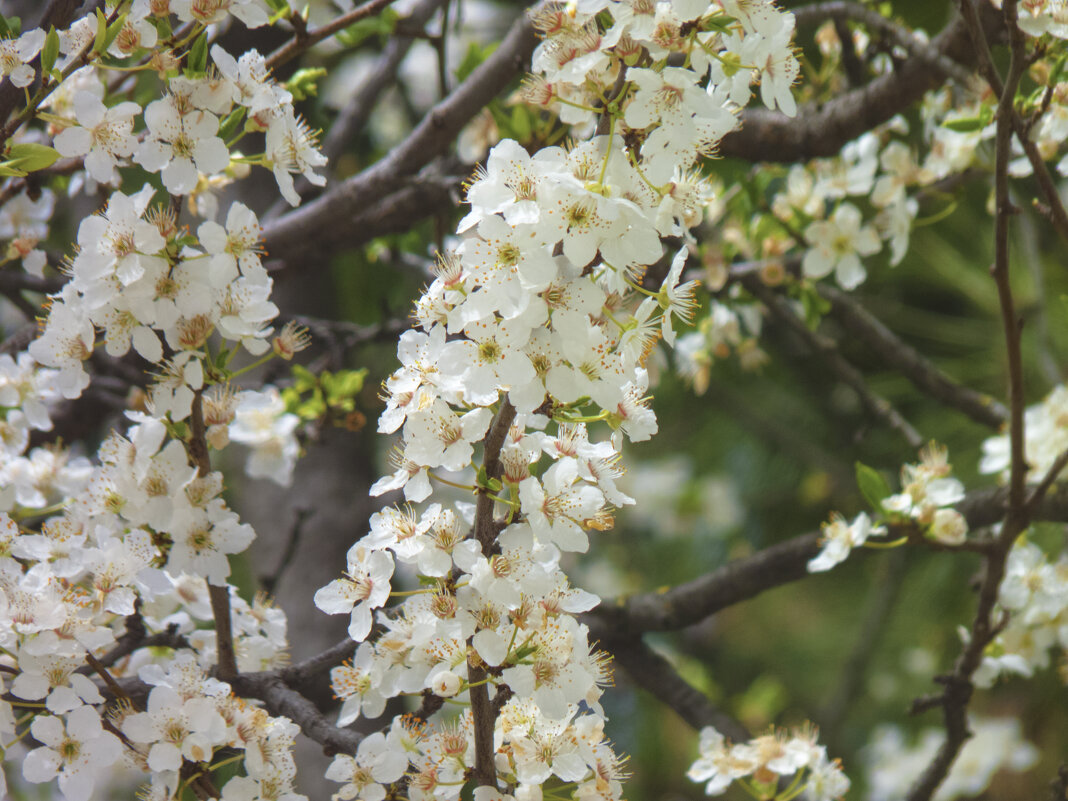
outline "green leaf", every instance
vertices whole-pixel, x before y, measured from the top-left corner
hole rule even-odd
[[[349,401],[362,390],[367,371],[366,368],[358,370],[345,370],[334,374],[324,373],[321,378],[321,383],[331,405],[339,405],[346,401]]]
[[[701,28],[705,31],[716,31],[727,34],[734,32],[732,26],[737,23],[737,19],[726,14],[717,14],[701,20]]]
[[[17,169],[27,172],[33,172],[48,168],[59,159],[60,155],[56,150],[51,147],[36,143],[18,143],[10,147],[7,154],[8,158],[7,164]]]
[[[148,17],[149,20],[157,30],[158,39],[163,40],[170,38],[173,33],[169,18],[164,17],[162,18]]]
[[[290,9],[287,0],[267,0],[267,4],[270,8],[272,12],[277,13],[281,12],[288,13]]]
[[[54,27],[50,27],[41,52],[41,62],[42,70],[45,75],[50,74],[58,57],[60,44],[58,33]]]
[[[0,15],[0,37],[7,38],[13,37],[13,33],[7,19],[4,16]]]
[[[229,141],[235,134],[244,117],[246,110],[243,106],[238,106],[225,118],[219,128],[218,137],[225,142]]]
[[[16,16],[6,17],[0,16],[0,37],[7,38],[11,38],[18,37],[21,33],[21,18]]]
[[[196,38],[187,55],[186,69],[193,72],[200,73],[205,72],[207,67],[208,45],[208,33],[206,29]]]
[[[495,493],[499,492],[503,486],[500,480],[489,477],[484,465],[479,468],[476,480],[477,486]]]
[[[813,331],[817,329],[822,319],[830,310],[830,303],[819,294],[814,284],[807,281],[798,286],[799,298],[802,304],[806,326]]]
[[[293,364],[291,370],[294,380],[294,387],[300,392],[304,392],[312,389],[318,386],[318,378],[306,368],[298,364]]]
[[[532,113],[529,107],[522,105],[516,105],[512,110],[510,121],[511,125],[511,129],[510,133],[512,138],[521,143],[525,143],[530,141],[532,134]]]
[[[377,36],[383,40],[393,33],[399,16],[393,9],[386,9],[381,14],[363,19],[356,22],[335,34],[342,45],[348,48],[355,47],[372,37]]]
[[[27,173],[23,170],[18,169],[13,166],[11,162],[0,162],[0,176],[9,177],[24,177]]]
[[[112,45],[124,26],[127,18],[127,14],[122,14],[112,23],[108,26],[104,43],[104,51]]]
[[[454,73],[458,81],[463,81],[480,65],[493,53],[497,46],[496,42],[485,46],[484,47],[472,42]]]
[[[858,461],[855,464],[856,479],[859,489],[874,511],[882,511],[882,501],[893,493],[880,472]]]
[[[328,74],[326,68],[303,68],[296,71],[290,79],[285,83],[285,87],[293,96],[295,100],[301,101],[317,95],[317,81]]]
[[[106,51],[105,43],[108,31],[107,19],[101,8],[98,7],[95,13],[97,26],[93,50],[95,53],[102,54]]]
[[[983,106],[977,116],[956,118],[947,120],[942,123],[942,126],[952,131],[964,133],[979,131],[986,127],[992,122],[994,114],[993,108],[988,106]]]

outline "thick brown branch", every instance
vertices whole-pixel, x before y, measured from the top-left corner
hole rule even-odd
[[[604,604],[583,616],[583,620],[590,628],[591,639],[614,640],[639,637],[643,632],[677,630],[697,623],[718,611],[758,595],[767,590],[807,576],[807,562],[819,553],[819,534],[811,533],[766,548],[749,557],[731,562],[705,575],[661,593],[649,593],[630,597],[614,605]]]
[[[236,694],[261,700],[272,715],[288,717],[299,725],[303,734],[323,746],[326,755],[340,753],[354,754],[363,736],[353,729],[339,728],[331,723],[312,702],[295,690],[287,686],[278,675],[269,673],[256,674],[242,674],[233,678],[230,682]]]
[[[531,22],[525,16],[515,23],[498,48],[446,98],[435,106],[404,141],[373,166],[339,184],[315,200],[273,221],[264,230],[265,248],[274,258],[299,261],[305,256],[309,242],[319,240],[326,245],[344,242],[353,228],[352,217],[372,207],[379,199],[396,190],[398,180],[413,175],[434,158],[447,150],[455,137],[473,116],[498,94],[526,67],[536,42]]]
[[[615,640],[600,644],[613,654],[616,663],[622,666],[637,686],[648,692],[672,709],[688,724],[697,730],[711,725],[724,735],[736,741],[748,741],[751,735],[739,722],[713,705],[706,696],[683,679],[668,660],[639,639],[629,641]]]
[[[792,162],[835,155],[845,143],[883,123],[922,98],[925,93],[943,82],[948,74],[928,58],[912,57],[893,72],[875,79],[865,86],[835,97],[821,105],[802,107],[794,119],[774,111],[751,109],[742,114],[742,128],[725,137],[718,148],[721,155],[741,158],[749,161]],[[951,61],[967,65],[975,64],[975,56],[965,24],[958,18],[931,40],[930,48]],[[984,2],[982,25],[993,38],[1002,27],[999,15],[994,8]]]
[[[819,533],[808,533],[766,548],[748,557],[730,562],[704,575],[663,592],[644,593],[604,604],[584,614],[582,620],[589,626],[591,639],[607,640],[638,637],[645,632],[677,630],[696,624],[717,612],[769,590],[808,576],[806,563],[819,552]],[[985,528],[1001,521],[1006,513],[1007,489],[997,488],[970,492],[955,508],[966,518],[970,531]],[[1068,522],[1068,486],[1055,486],[1034,508],[1033,520]]]

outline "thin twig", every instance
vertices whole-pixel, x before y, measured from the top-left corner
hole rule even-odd
[[[219,678],[225,681],[230,681],[238,674],[232,628],[232,615],[228,586],[217,586],[209,582],[208,586],[215,627],[218,664],[217,669]],[[198,390],[194,397],[190,419],[190,437],[188,449],[200,477],[206,477],[211,471],[210,459],[203,414],[202,391]]]
[[[264,592],[272,596],[278,583],[284,572],[292,562],[306,522],[312,515],[315,510],[305,507],[298,507],[295,513],[295,518],[288,535],[286,545],[274,571],[270,574],[260,578],[260,584]]]
[[[820,294],[831,303],[831,314],[850,332],[862,340],[884,361],[895,368],[920,390],[948,406],[962,412],[975,421],[996,429],[1003,425],[1008,415],[1007,409],[993,397],[975,391],[952,380],[936,366],[895,334],[850,294],[821,283],[817,287]]]
[[[310,31],[295,27],[297,35],[285,45],[278,49],[266,59],[267,69],[274,69],[296,57],[314,45],[360,20],[378,13],[390,5],[395,0],[369,0],[369,1],[338,17],[329,23]]]
[[[1008,225],[1012,210],[1008,192],[1008,167],[1011,157],[1013,103],[1026,66],[1024,37],[1017,24],[1017,0],[1004,0],[1002,11],[1010,42],[1010,64],[1000,94],[995,139],[995,205],[994,264],[991,271],[997,285],[1009,367],[1009,390],[1011,457],[1008,506],[999,540],[999,548],[985,556],[977,606],[968,640],[949,675],[938,678],[944,687],[940,700],[947,737],[927,767],[910,789],[906,801],[928,801],[944,780],[965,742],[971,735],[967,723],[967,709],[974,688],[972,677],[981,664],[985,650],[1007,622],[1007,618],[994,619],[999,589],[1011,545],[1029,523],[1029,510],[1026,505],[1025,483],[1028,470],[1024,455],[1024,406],[1020,330],[1009,282],[1009,256]],[[959,0],[962,13],[968,20],[976,48],[993,77],[997,77],[985,38],[975,24],[977,13],[971,0]]]
[[[1003,115],[1010,124],[1032,168],[1034,176],[1046,201],[1043,212],[1064,240],[1068,241],[1068,215],[1058,189],[1038,148],[1030,137],[1030,129],[1011,103],[1003,107],[999,104],[999,119]],[[990,51],[987,33],[980,19],[978,8],[972,0],[958,0],[958,6],[973,43],[980,73],[998,98],[1005,99],[1004,85]],[[1014,34],[1010,29],[1010,42]]]
[[[472,774],[478,786],[498,789],[495,758],[494,735],[496,712],[489,699],[487,673],[473,648],[468,658],[468,680],[471,686],[469,692],[474,733],[475,762]],[[495,479],[500,477],[500,452],[517,411],[505,396],[484,440],[483,453],[483,468],[488,478]],[[475,538],[487,558],[493,554],[499,532],[494,516],[494,499],[488,489],[480,488],[476,503],[474,528]]]
[[[804,321],[800,319],[786,299],[765,285],[758,276],[747,276],[741,280],[747,290],[763,303],[775,317],[787,325],[839,378],[856,392],[861,402],[870,414],[900,434],[912,449],[916,450],[923,446],[925,440],[919,433],[889,402],[870,389],[859,370],[844,358],[833,341],[810,330]]]
[[[1028,516],[1031,516],[1046,496],[1060,475],[1068,465],[1068,449],[1060,453],[1041,480],[1030,493],[1025,505]]]
[[[850,0],[829,0],[800,6],[791,10],[796,18],[798,28],[828,20],[837,22],[852,21],[860,23],[870,30],[887,38],[895,45],[902,48],[912,56],[934,67],[961,84],[968,84],[973,74],[943,53],[935,44],[920,38],[903,26],[884,16],[877,11]],[[839,31],[839,38],[844,39],[843,35]]]

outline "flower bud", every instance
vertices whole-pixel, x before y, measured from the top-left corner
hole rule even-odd
[[[457,694],[462,687],[463,681],[458,675],[449,670],[441,670],[430,677],[429,682],[430,689],[438,696],[444,698],[448,698]]]
[[[966,521],[961,513],[954,509],[944,508],[935,511],[930,529],[930,535],[938,542],[949,545],[959,545],[965,541],[968,528]]]

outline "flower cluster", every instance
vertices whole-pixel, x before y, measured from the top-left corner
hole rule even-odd
[[[1042,480],[1053,467],[1058,457],[1068,449],[1068,389],[1062,384],[1053,389],[1041,403],[1028,408],[1024,416],[1024,451],[1027,468],[1027,483],[1036,483]],[[1008,432],[983,441],[983,457],[979,466],[980,472],[986,474],[997,474],[1007,481],[1011,458],[1011,444]]]
[[[948,461],[947,449],[932,442],[920,451],[921,463],[903,465],[901,473],[902,491],[882,500],[882,509],[892,523],[910,520],[922,527],[933,540],[950,545],[960,544],[965,540],[968,529],[967,523],[962,514],[951,507],[965,498],[963,483],[950,476],[952,468]]]
[[[171,799],[209,768],[241,760],[242,774],[208,793],[236,801],[261,797],[295,799],[292,748],[296,725],[232,694],[230,686],[207,676],[220,659],[220,633],[204,624],[217,619],[220,604],[232,623],[227,645],[240,672],[278,668],[287,659],[286,616],[261,599],[246,603],[229,585],[229,555],[246,549],[256,535],[222,500],[223,474],[211,470],[208,448],[223,449],[232,438],[254,447],[249,470],[287,482],[296,456],[292,422],[276,409],[277,393],[236,393],[228,383],[239,371],[229,366],[242,348],[253,356],[291,355],[307,343],[301,332],[288,327],[272,339],[271,281],[260,260],[261,229],[255,213],[240,203],[231,204],[222,223],[206,218],[192,231],[179,224],[182,194],[192,195],[191,211],[211,209],[207,189],[239,175],[237,159],[269,167],[292,200],[293,173],[318,181],[313,168],[323,163],[306,128],[294,114],[289,92],[271,80],[263,58],[253,51],[235,60],[215,45],[213,72],[174,69],[180,59],[193,59],[190,41],[157,37],[171,14],[193,25],[194,36],[231,14],[250,24],[264,24],[268,16],[258,0],[162,4],[139,1],[115,10],[116,20],[89,17],[56,34],[63,80],[51,88],[49,123],[57,154],[77,158],[85,173],[72,182],[72,190],[119,182],[119,169],[135,163],[158,176],[169,196],[153,207],[158,188],[110,192],[104,209],[80,222],[76,251],[64,267],[68,282],[49,301],[40,334],[22,354],[0,356],[0,590],[5,613],[0,622],[6,697],[0,703],[0,730],[7,745],[32,735],[34,745],[21,764],[27,782],[55,781],[70,801],[89,799],[104,772],[121,762],[152,773],[146,798]],[[80,396],[91,380],[85,368],[102,331],[105,353],[122,357],[132,348],[159,372],[140,411],[127,412],[126,432],[111,431],[92,461],[56,445],[29,449],[33,432],[51,430],[54,404]],[[45,267],[34,246],[45,237],[53,196],[46,191],[34,202],[18,197],[5,205],[0,234],[12,240],[7,252],[33,273]],[[144,108],[129,100],[112,105],[103,65],[129,59],[156,66],[164,95]],[[246,132],[263,132],[267,151],[251,159],[230,152],[243,117]],[[28,33],[16,46],[24,68],[42,48]],[[118,680],[147,684],[147,703],[126,695]],[[91,52],[94,64],[73,71],[75,55]],[[5,63],[5,75],[25,86],[24,72]]]
[[[995,774],[1002,770],[1026,771],[1038,761],[1039,751],[1024,738],[1017,719],[974,717],[967,724],[972,735],[964,744],[958,757],[951,767],[945,780],[932,797],[938,801],[950,801],[956,798],[972,798],[983,794]],[[915,745],[908,745],[901,730],[893,726],[881,726],[866,749],[868,801],[892,801],[905,797],[945,741],[945,732],[934,729],[926,730]]]
[[[825,747],[818,745],[816,731],[809,729],[792,732],[777,730],[743,743],[730,743],[714,727],[706,727],[700,732],[699,755],[686,775],[695,782],[706,782],[705,791],[709,796],[721,795],[735,782],[744,786],[754,798],[774,797],[779,783],[784,780],[807,801],[829,801],[840,798],[850,789],[850,781],[842,771],[838,761],[828,759]]]
[[[989,687],[999,678],[1006,675],[1030,677],[1036,670],[1049,667],[1053,650],[1068,648],[1068,558],[1063,553],[1054,563],[1038,545],[1026,538],[1014,545],[1008,556],[1004,575],[998,593],[998,606],[1009,615],[1007,624],[985,651],[982,663],[974,676],[977,686]]]
[[[850,525],[837,513],[823,527],[820,554],[808,562],[809,573],[826,571],[845,560],[852,549],[864,545],[869,537],[888,534],[888,527],[906,528],[906,538],[888,544],[899,545],[908,540],[908,530],[918,530],[920,534],[946,546],[957,546],[965,541],[968,531],[967,520],[952,506],[964,499],[964,488],[960,481],[950,476],[951,470],[946,449],[932,442],[920,451],[921,461],[917,464],[905,464],[901,471],[902,492],[892,494],[875,471],[860,465],[858,472],[862,491],[876,506],[877,520],[887,525],[875,525],[867,513],[860,513]]]
[[[950,215],[956,206],[947,205],[937,185],[968,169],[989,170],[989,143],[994,135],[994,95],[979,81],[969,82],[933,90],[924,97],[918,126],[899,115],[845,145],[835,157],[813,159],[787,168],[776,164],[761,164],[757,192],[740,193],[725,203],[716,199],[706,204],[706,214],[721,226],[721,240],[702,243],[712,287],[720,288],[732,274],[722,266],[738,260],[768,264],[759,277],[771,287],[792,280],[785,268],[796,261],[801,285],[833,275],[840,287],[851,291],[865,281],[872,262],[898,265],[907,253],[914,226]],[[1068,158],[1062,155],[1068,125],[1068,85],[1055,59],[1039,59],[1031,75],[1039,87],[1027,102],[1035,121],[1028,131],[1035,151],[1044,161],[1057,161],[1061,174],[1068,174]],[[706,344],[692,336],[686,342],[683,365],[700,389],[707,380],[708,365],[725,354],[722,337],[712,336]],[[876,75],[893,73],[897,61],[882,51],[878,41],[856,28],[850,46]],[[1026,14],[1021,7],[1021,25],[1031,36],[1058,35],[1056,3],[1028,3]],[[833,22],[827,22],[815,36],[824,60],[821,74],[832,75],[840,64],[843,47]],[[752,299],[746,292],[723,292],[718,300],[740,316],[752,309]],[[1009,169],[1014,178],[1032,174],[1032,160],[1014,140],[1014,157]],[[743,365],[754,352],[759,363],[760,349],[744,338],[745,348],[737,351]],[[709,325],[715,331],[727,316],[717,307],[709,307]],[[835,92],[849,88],[832,82],[825,87],[826,96],[811,96],[811,100],[832,99]],[[925,33],[916,32],[917,42],[925,41]]]
[[[385,382],[380,432],[401,434],[392,472],[374,485],[373,494],[401,490],[409,504],[426,501],[436,481],[473,492],[477,502],[389,507],[372,517],[370,532],[351,547],[345,574],[315,594],[320,610],[349,616],[349,635],[360,642],[351,662],[332,671],[333,691],[343,702],[338,724],[381,715],[389,698],[415,694],[471,706],[457,721],[394,722],[388,735],[364,741],[356,755],[338,755],[327,776],[344,784],[334,798],[382,798],[392,782],[403,782],[410,798],[453,801],[472,774],[487,797],[539,798],[546,782],[574,784],[574,798],[613,801],[621,796],[622,763],[606,741],[599,697],[609,675],[606,657],[592,649],[577,613],[590,609],[598,598],[572,587],[560,567],[561,553],[587,551],[590,532],[612,527],[614,509],[634,502],[618,488],[622,442],[647,440],[658,428],[648,400],[647,360],[660,338],[671,346],[694,313],[694,282],[683,281],[689,235],[708,187],[692,166],[737,124],[734,112],[758,79],[765,102],[793,110],[789,87],[797,70],[789,42],[794,20],[767,3],[711,5],[678,1],[658,4],[628,3],[545,7],[534,21],[547,36],[535,54],[525,96],[588,134],[583,141],[530,154],[513,140],[499,142],[467,188],[471,212],[460,222],[458,247],[438,258],[434,280],[415,304],[419,329],[403,334],[398,351],[401,366]],[[395,592],[391,584],[398,563],[415,569],[422,589]],[[665,257],[662,239],[681,236],[683,246]],[[383,611],[392,594],[405,600]],[[667,65],[674,53],[685,66]]]

